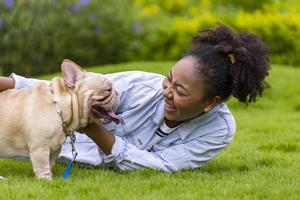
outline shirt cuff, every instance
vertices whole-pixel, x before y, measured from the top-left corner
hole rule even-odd
[[[111,154],[104,157],[104,163],[108,163],[115,162],[119,163],[120,162],[124,159],[124,153],[126,145],[126,143],[121,137],[115,136],[115,142],[112,147]]]
[[[15,83],[14,88],[17,89],[21,88],[21,81],[22,83],[21,79],[23,78],[24,80],[24,77],[16,75],[15,73],[12,73],[9,77],[14,79]]]
[[[26,88],[30,88],[34,86],[35,84],[40,83],[45,83],[49,85],[50,81],[41,80],[29,78],[26,78],[22,76],[20,76],[16,74],[12,73],[9,77],[14,79],[15,80],[15,84],[14,88],[17,89]]]

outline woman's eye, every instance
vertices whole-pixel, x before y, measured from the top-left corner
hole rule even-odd
[[[177,94],[180,96],[184,96],[186,95],[177,90]]]
[[[179,89],[177,88],[176,87],[176,91],[179,96],[187,96],[187,94]]]

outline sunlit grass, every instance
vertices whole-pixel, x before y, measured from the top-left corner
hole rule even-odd
[[[266,91],[263,98],[259,98],[255,104],[246,107],[233,99],[229,100],[228,104],[237,121],[237,132],[234,140],[228,148],[206,166],[201,169],[189,171],[184,171],[172,174],[149,170],[130,172],[119,172],[101,169],[87,169],[75,167],[69,180],[64,182],[60,177],[66,165],[57,164],[54,169],[54,181],[50,182],[35,180],[30,162],[10,160],[0,160],[0,175],[5,176],[5,180],[0,182],[0,199],[300,199],[300,132],[299,128],[300,116],[300,86],[299,81],[300,69],[290,67],[274,65],[268,78],[271,88]],[[143,70],[166,74],[174,62],[136,62],[125,64],[86,68],[90,71],[106,73],[129,70]],[[54,75],[46,75],[38,78],[49,79]]]

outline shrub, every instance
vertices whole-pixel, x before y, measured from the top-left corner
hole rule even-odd
[[[191,38],[201,28],[213,27],[218,21],[229,25],[237,30],[246,30],[260,35],[272,48],[272,62],[291,65],[300,66],[300,43],[298,39],[300,35],[300,3],[295,0],[280,1],[268,0],[263,0],[249,6],[244,1],[210,0],[170,0],[117,0],[113,1],[99,0],[0,0],[4,2],[0,7],[0,64],[3,74],[7,75],[13,71],[28,76],[37,75],[57,71],[61,62],[65,58],[70,58],[82,65],[97,65],[107,63],[114,63],[132,60],[171,60],[178,59],[188,49]]]
[[[126,52],[130,50],[128,47],[128,41],[132,41],[134,37],[133,15],[129,1],[118,0],[114,1],[93,1],[83,0],[79,1],[61,0],[57,1],[51,0],[26,0],[21,1],[17,1],[13,7],[8,8],[3,5],[1,9],[3,24],[0,30],[0,65],[4,74],[8,74],[13,71],[29,76],[52,72],[57,70],[63,58],[69,58],[85,65],[119,62],[126,60]]]
[[[183,52],[187,50],[190,39],[196,34],[198,29],[205,28],[214,27],[217,22],[221,22],[229,25],[237,30],[244,30],[252,32],[260,36],[266,43],[270,45],[272,50],[271,61],[274,63],[286,64],[296,66],[300,66],[300,42],[298,38],[300,38],[300,17],[299,13],[300,9],[300,3],[293,0],[267,4],[267,0],[260,5],[261,10],[251,11],[245,11],[242,9],[232,12],[223,12],[219,5],[216,11],[210,1],[204,1],[200,4],[194,4],[187,9],[183,7],[180,11],[185,10],[184,15],[180,16],[165,17],[160,19],[160,25],[154,26],[146,26],[141,37],[142,38],[140,46],[144,46],[147,50],[141,51],[139,57],[145,59],[153,58],[157,60],[178,59]],[[160,14],[157,11],[154,15],[148,15],[148,21],[157,21],[158,16],[168,16],[169,12],[161,7]],[[146,6],[152,6],[147,3]]]

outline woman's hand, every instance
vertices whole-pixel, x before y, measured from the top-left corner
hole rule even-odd
[[[0,92],[5,91],[5,90],[14,88],[15,82],[16,81],[12,78],[2,77],[0,77]]]
[[[102,125],[99,125],[94,123],[92,124],[88,124],[86,127],[82,128],[79,129],[78,132],[84,133],[97,144],[100,149],[107,155],[111,154],[112,147],[115,142],[115,136],[108,130]]]

